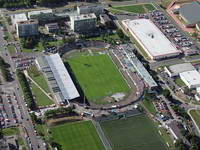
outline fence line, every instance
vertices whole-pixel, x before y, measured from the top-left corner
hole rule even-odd
[[[96,129],[103,144],[106,150],[112,150],[112,148],[104,133],[99,123],[99,122],[92,120],[92,122]]]

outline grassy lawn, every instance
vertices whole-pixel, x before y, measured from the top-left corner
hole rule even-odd
[[[9,128],[3,129],[3,133],[5,136],[18,135],[19,134],[19,130],[20,129],[16,128],[12,127],[14,128]]]
[[[56,41],[52,41],[47,43],[51,46],[59,46],[63,45],[63,41],[62,40],[58,40]]]
[[[41,52],[45,49],[44,48],[41,42],[40,42],[36,45],[38,46],[34,46],[36,47],[32,49],[22,48],[22,50],[20,51],[25,52],[34,52],[33,49],[36,49],[37,52]]]
[[[158,131],[153,122],[145,115],[140,115],[132,117],[126,119],[107,121],[101,123],[102,128],[105,133],[105,134],[112,146],[113,150],[151,150],[168,150],[167,146],[162,138],[158,132]]]
[[[125,11],[135,13],[142,13],[140,14],[145,13],[145,11],[144,6],[148,11],[152,11],[156,9],[155,8],[152,4],[141,4],[139,5],[131,5],[127,6],[129,5],[125,6],[116,6],[112,7],[113,9]]]
[[[29,75],[42,89],[48,93],[50,93],[50,89],[49,89],[47,81],[46,81],[44,76],[43,75],[37,68],[34,64],[33,66],[32,66],[27,70]]]
[[[144,4],[144,6],[147,10],[148,8],[148,11],[152,11],[156,9],[155,8],[152,4]]]
[[[47,97],[35,84],[31,83],[32,91],[33,93],[36,97],[36,102],[38,106],[45,106],[49,105],[54,104],[52,100]]]
[[[112,13],[114,14],[123,13],[123,11],[111,8],[107,9]]]
[[[144,99],[143,104],[148,111],[152,114],[155,115],[157,113],[155,108],[152,102],[152,100],[150,100]]]
[[[104,148],[98,135],[95,128],[92,123],[91,121],[81,121],[83,122],[78,122],[68,123],[61,125],[56,126],[51,128],[51,133],[54,140],[61,145],[61,149],[64,150],[104,150]]]
[[[161,133],[163,138],[166,142],[166,144],[167,142],[169,146],[169,150],[176,150],[175,145],[173,142],[173,141],[169,133],[167,133],[166,129],[162,128],[159,128],[159,130]]]
[[[116,34],[112,34],[105,37],[101,36],[95,37],[91,37],[87,39],[89,40],[94,40],[105,41],[107,39],[120,40],[119,36]]]
[[[113,63],[109,56],[105,54],[99,55],[100,54],[95,54],[88,56],[90,55],[73,56],[67,59],[67,61],[71,67],[76,77],[88,100],[100,104],[105,103],[107,103],[100,100],[106,96],[110,96],[116,93],[123,93],[127,94],[130,90],[127,84],[122,76],[119,72],[115,65]]]
[[[16,47],[12,45],[8,45],[7,48],[9,52],[11,55],[16,52],[15,48]]]
[[[200,110],[191,110],[190,113],[192,117],[195,121],[199,128],[200,130]]]
[[[128,6],[115,6],[112,8],[116,9],[130,12],[137,13],[145,13],[145,11],[143,7],[143,5],[132,5]]]
[[[179,78],[176,78],[175,81],[176,84],[181,87],[186,86],[184,82]]]

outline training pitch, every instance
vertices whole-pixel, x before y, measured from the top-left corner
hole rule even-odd
[[[51,128],[51,133],[54,141],[61,145],[61,149],[64,150],[104,150],[104,148],[100,139],[96,131],[96,130],[91,121],[81,121],[83,122],[78,122],[68,123],[61,125],[56,126]]]
[[[126,119],[107,121],[100,123],[103,130],[111,145],[113,149],[114,150],[151,150],[149,149],[156,150],[166,150],[168,149],[162,138],[155,127],[152,121],[145,115],[140,115],[132,117]]]
[[[126,82],[117,68],[108,55],[104,54],[96,54],[92,55],[89,55],[73,56],[67,59],[67,60],[75,75],[75,76],[79,83],[88,100],[94,102],[98,104],[103,104],[108,102],[105,101],[100,100],[106,96],[110,96],[117,93],[122,93],[127,94],[130,90]]]

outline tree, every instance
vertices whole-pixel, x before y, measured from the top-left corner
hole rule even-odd
[[[29,114],[31,115],[30,116],[33,122],[34,123],[38,123],[38,118],[35,114],[34,112]]]
[[[170,94],[170,91],[166,89],[165,88],[162,92],[163,95],[167,98],[169,98]]]
[[[177,149],[178,150],[186,150],[186,146],[185,145],[181,140],[177,140],[175,144],[175,146]]]
[[[192,35],[193,37],[197,38],[198,37],[198,33],[197,32],[193,32]]]

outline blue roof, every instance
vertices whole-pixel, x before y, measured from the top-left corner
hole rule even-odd
[[[200,23],[200,3],[196,1],[191,3],[186,4],[181,7],[179,12],[180,14],[185,20],[188,25],[197,24],[199,21]]]

